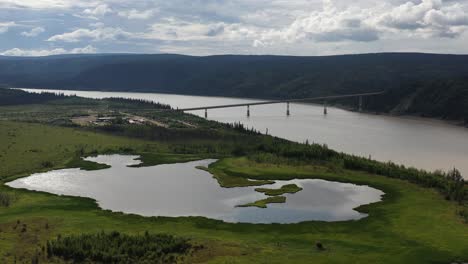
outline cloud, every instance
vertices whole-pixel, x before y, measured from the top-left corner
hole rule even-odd
[[[224,33],[225,27],[224,25],[215,25],[215,26],[210,28],[206,33],[205,35],[210,37],[214,37],[220,35]]]
[[[376,20],[379,25],[397,32],[401,31],[426,37],[446,37],[453,38],[463,33],[468,25],[468,16],[466,13],[467,8],[459,3],[446,4],[439,0],[423,0],[417,4],[411,2],[407,2],[394,8],[387,12],[382,13]]]
[[[27,37],[33,37],[37,36],[42,33],[46,31],[45,30],[43,27],[36,27],[34,28],[33,28],[29,31],[27,31],[21,32],[21,35]]]
[[[94,23],[90,23],[89,26],[95,28],[100,28],[105,27],[105,24],[101,22],[98,22]]]
[[[202,24],[202,23],[179,20],[174,18],[170,18],[166,20],[158,23],[151,24],[151,31],[143,35],[149,39],[172,40],[176,40],[187,41],[191,40],[204,39],[208,38],[211,31],[215,29],[223,26],[223,23],[207,24]]]
[[[91,0],[0,0],[0,7],[6,8],[31,9],[68,9],[74,7],[86,7],[95,5],[95,1]]]
[[[468,25],[468,16],[462,9],[458,4],[452,8],[447,9],[443,11],[444,10],[435,10],[433,9],[428,11],[425,15],[424,20],[426,24],[437,25],[442,25],[457,26]]]
[[[230,40],[249,39],[253,37],[257,34],[255,29],[246,27],[241,24],[236,23],[228,24],[223,22],[215,23],[208,23],[192,22],[184,20],[179,20],[174,18],[170,18],[163,22],[151,25],[151,31],[140,35],[140,36],[147,39],[154,39],[172,41],[176,40],[181,41],[206,40],[215,40],[219,39]]]
[[[19,26],[14,22],[10,22],[12,21],[8,22],[0,22],[0,34],[8,32],[11,27]]]
[[[74,48],[70,50],[70,53],[75,54],[90,54],[97,53],[97,49],[94,47],[90,45],[88,45],[82,48]]]
[[[96,16],[103,16],[107,14],[111,13],[114,11],[106,4],[100,4],[93,8],[89,8],[84,10],[83,12],[85,15]]]
[[[126,32],[120,28],[104,27],[99,27],[94,29],[83,29],[83,28],[75,30],[71,32],[55,35],[49,38],[47,41],[54,42],[58,41],[67,42],[77,42],[85,40],[98,41],[109,41],[123,39],[131,38],[133,33]]]
[[[259,47],[267,45],[272,45],[279,41],[290,43],[311,40],[318,42],[338,42],[345,41],[368,42],[379,40],[380,31],[367,21],[369,11],[355,8],[349,8],[344,10],[340,10],[331,5],[329,1],[325,1],[323,9],[319,11],[314,11],[309,14],[298,18],[288,26],[281,29],[273,29],[262,32],[256,40],[253,45]]]
[[[92,46],[88,45],[88,46],[81,48],[76,48],[69,50],[63,49],[65,48],[45,49],[28,49],[30,50],[25,49],[15,48],[1,52],[0,51],[0,55],[7,56],[44,56],[64,54],[89,54],[96,53],[97,49]]]
[[[407,2],[403,4],[392,9],[388,12],[381,14],[378,22],[383,25],[387,27],[406,30],[412,30],[424,27],[424,17],[427,12],[435,7],[435,3],[432,1],[423,0],[420,4],[416,4],[412,2]]]
[[[124,17],[128,19],[138,19],[143,20],[151,18],[156,12],[154,9],[145,10],[143,11],[139,11],[135,9],[130,9],[132,10],[119,11],[118,14],[119,16]]]
[[[258,38],[253,42],[253,46],[260,47],[276,44],[280,42],[293,43],[310,40],[317,42],[340,42],[344,41],[363,42],[379,41],[382,37],[400,36],[420,37],[427,38],[431,37],[454,38],[465,32],[468,24],[468,16],[464,10],[468,8],[458,3],[446,4],[439,0],[423,0],[418,3],[406,2],[396,6],[389,7],[389,3],[372,6],[367,8],[358,8],[354,6],[342,8],[337,8],[335,1],[324,0],[322,10],[314,11],[307,15],[298,18],[288,26],[278,29],[272,29],[261,32]]]

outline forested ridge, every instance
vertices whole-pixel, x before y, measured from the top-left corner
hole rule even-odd
[[[54,56],[33,58],[0,57],[0,83],[5,86],[68,89],[123,91],[158,92],[186,94],[270,98],[300,98],[324,95],[353,93],[385,90],[386,94],[364,101],[365,110],[371,111],[398,114],[409,114],[463,121],[468,122],[468,55],[449,55],[406,53],[372,54],[310,57],[278,56],[252,56],[230,55],[199,57],[167,54],[153,55],[131,55],[127,54]],[[337,102],[352,107],[356,106],[356,99]]]

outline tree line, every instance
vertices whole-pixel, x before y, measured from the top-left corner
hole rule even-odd
[[[110,98],[100,99],[110,103],[116,104],[118,105],[114,105],[115,107],[122,106],[134,108],[141,108],[148,107],[146,108],[165,109],[172,109],[170,105],[157,102],[149,100],[141,99],[126,98],[118,97],[112,97]]]
[[[455,201],[461,204],[468,202],[468,189],[464,180],[460,172],[456,169],[451,170],[448,172],[439,171],[430,172],[410,167],[410,168],[390,162],[385,163],[350,155],[342,155],[343,162],[345,169],[360,170],[393,178],[403,179],[421,186],[436,189],[444,195],[446,199]]]
[[[21,90],[1,88],[0,86],[0,106],[14,105],[31,104],[36,104],[43,103],[54,100],[66,98],[71,96],[67,96],[62,93],[48,93],[46,92],[38,94],[30,93]]]
[[[112,232],[102,232],[91,234],[72,235],[65,237],[58,236],[56,239],[47,241],[46,252],[49,259],[56,257],[76,263],[157,263],[177,263],[182,257],[190,252],[192,246],[187,239],[165,234],[150,234],[146,232],[142,235],[129,235],[114,231]]]

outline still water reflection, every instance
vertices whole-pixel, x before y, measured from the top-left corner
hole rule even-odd
[[[264,194],[254,191],[255,187],[233,188],[221,188],[210,173],[194,168],[198,166],[206,166],[215,161],[210,159],[184,163],[134,168],[127,165],[139,164],[138,156],[108,155],[94,156],[85,160],[111,165],[111,168],[95,171],[86,171],[78,169],[65,169],[36,174],[7,183],[10,187],[42,191],[57,194],[95,198],[101,208],[148,216],[201,216],[231,222],[266,223],[294,223],[312,220],[335,221],[359,219],[368,215],[352,210],[361,205],[380,201],[383,194],[380,190],[365,186],[311,179],[302,180],[278,181],[266,188],[279,188],[284,185],[294,183],[304,189],[296,194],[285,194],[287,201],[283,204],[269,204],[267,209],[255,208],[240,208],[235,206],[267,198]]]

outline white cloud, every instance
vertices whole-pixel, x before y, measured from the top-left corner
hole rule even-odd
[[[105,26],[105,24],[101,22],[98,22],[94,23],[90,23],[89,26],[95,28],[101,28]]]
[[[330,42],[351,41],[364,42],[375,41],[379,39],[379,31],[370,23],[366,20],[371,12],[369,10],[354,8],[350,8],[343,10],[338,9],[333,6],[330,1],[325,1],[322,11],[314,11],[307,15],[298,18],[288,26],[281,29],[272,29],[263,31],[259,36],[259,38],[254,42],[254,46],[259,47],[267,45],[273,45],[278,42],[295,43],[295,42],[312,40],[318,42]]]
[[[97,53],[97,49],[94,47],[90,45],[88,45],[82,48],[74,48],[69,51],[69,53],[74,54],[90,54]]]
[[[83,13],[87,15],[96,16],[103,16],[107,14],[111,13],[114,11],[106,4],[100,4],[93,8],[89,8],[84,10]]]
[[[424,27],[424,22],[423,20],[426,13],[436,7],[436,4],[431,1],[424,0],[420,3],[416,4],[412,2],[407,2],[401,5],[394,8],[389,11],[382,14],[380,16],[377,20],[383,25],[391,28],[404,29],[410,29],[408,30]]]
[[[442,10],[438,10],[432,9],[427,12],[424,17],[424,21],[426,24],[439,25],[446,25],[455,26],[468,25],[468,16],[463,10],[460,5],[454,5],[453,7]]]
[[[88,45],[88,46],[81,48],[76,48],[69,50],[63,49],[65,48],[45,49],[25,49],[15,48],[1,52],[0,51],[0,55],[7,56],[44,56],[64,54],[89,54],[96,53],[97,49],[92,46]]]
[[[441,0],[423,0],[419,3],[407,2],[397,6],[389,7],[389,4],[380,4],[366,8],[361,8],[354,6],[339,9],[333,0],[324,0],[323,9],[298,18],[288,26],[278,29],[271,29],[263,31],[253,43],[254,47],[263,47],[269,45],[274,45],[280,42],[293,43],[311,40],[317,42],[338,42],[342,41],[367,42],[376,41],[384,37],[401,37],[405,35],[411,37],[447,37],[451,38],[456,37],[466,31],[468,24],[468,15],[462,10],[468,10],[468,8],[458,3],[443,4]]]
[[[223,23],[215,24],[201,24],[201,23],[178,20],[174,18],[170,18],[165,21],[151,25],[151,32],[145,34],[145,37],[150,39],[171,40],[181,40],[185,41],[201,39],[205,39],[209,37],[208,34],[212,31],[223,27]]]
[[[12,27],[14,27],[18,25],[14,22],[10,22],[12,21],[8,22],[0,22],[0,34],[8,32],[8,30]]]
[[[139,19],[143,20],[151,18],[156,12],[156,11],[152,9],[141,11],[139,11],[135,9],[130,9],[132,10],[119,11],[118,14],[119,16],[124,17],[128,19]]]
[[[52,36],[46,41],[56,42],[54,41],[72,42],[76,42],[85,40],[98,41],[106,41],[113,40],[126,39],[132,37],[132,34],[121,29],[122,28],[103,27],[99,27],[94,29],[78,29],[74,31]]]
[[[412,2],[408,2],[394,8],[387,12],[385,12],[376,18],[378,25],[385,27],[396,32],[405,32],[412,34],[419,35],[423,37],[456,37],[466,30],[466,26],[468,26],[468,16],[466,13],[467,7],[459,3],[445,4],[440,0],[423,0],[417,4]]]
[[[163,22],[152,24],[150,32],[142,34],[139,36],[149,39],[155,39],[171,41],[174,40],[184,41],[199,40],[217,40],[221,39],[228,40],[251,39],[257,34],[255,29],[247,27],[237,23],[229,24],[223,22],[215,23],[208,23],[192,22],[183,20],[179,20],[174,18],[170,18]]]
[[[95,0],[0,0],[0,7],[9,8],[21,8],[44,9],[66,9],[74,7],[86,7],[95,5]]]
[[[33,37],[37,36],[42,33],[46,31],[45,30],[43,27],[36,27],[34,28],[33,28],[29,31],[27,31],[21,32],[21,35],[27,37]]]

